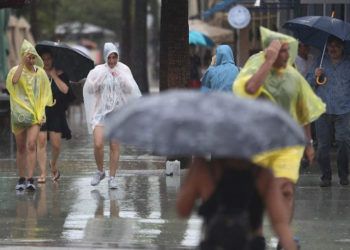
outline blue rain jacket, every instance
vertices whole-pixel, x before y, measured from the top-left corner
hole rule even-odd
[[[235,64],[232,51],[229,45],[221,45],[216,48],[216,62],[214,66],[210,66],[207,70],[202,78],[201,83],[202,83],[201,90],[202,92],[219,91],[223,91],[232,92],[232,85],[235,79],[239,72],[239,68]]]

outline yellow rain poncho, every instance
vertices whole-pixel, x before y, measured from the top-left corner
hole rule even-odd
[[[282,69],[274,69],[270,71],[264,83],[261,87],[258,92],[253,95],[248,94],[245,90],[246,83],[259,68],[263,63],[265,59],[265,53],[263,51],[250,57],[233,84],[233,90],[236,95],[246,97],[256,98],[261,97],[266,98],[274,102],[284,109],[301,125],[305,125],[310,123],[317,119],[321,114],[325,112],[325,105],[319,97],[315,95],[311,87],[303,77],[292,65],[296,57],[298,42],[292,37],[279,33],[271,31],[261,26],[260,30],[262,39],[263,48],[266,48],[273,39],[277,39],[283,42],[287,42],[289,46],[289,62],[286,68]]]
[[[262,41],[262,48],[267,48],[272,40],[277,39],[284,43],[288,43],[289,47],[289,58],[287,66],[282,69],[272,69],[268,74],[264,83],[256,93],[252,95],[246,92],[245,88],[248,80],[256,73],[265,60],[265,52],[263,51],[250,57],[236,79],[233,85],[233,92],[238,96],[253,98],[264,98],[274,102],[289,113],[300,125],[306,125],[316,120],[321,114],[325,112],[325,105],[322,101],[313,91],[310,86],[301,74],[292,66],[296,57],[298,42],[292,37],[276,32],[271,31],[261,26],[260,30]],[[300,160],[303,154],[304,148],[303,146],[290,147],[292,148],[281,149],[263,153],[253,158],[255,163],[273,168],[275,176],[280,177],[285,177],[295,182],[298,178]]]
[[[35,68],[36,72],[32,72],[24,66],[19,81],[15,84],[11,83],[18,66],[13,67],[8,73],[6,81],[6,87],[10,94],[11,116],[11,124],[13,133],[17,134],[23,130],[35,124],[39,124],[45,121],[45,107],[53,105],[52,95],[50,82],[43,68],[43,62],[37,53],[33,45],[26,40],[24,40],[21,47],[20,54],[22,58],[28,54],[36,55]]]

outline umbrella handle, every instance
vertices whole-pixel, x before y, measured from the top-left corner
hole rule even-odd
[[[320,75],[322,76],[317,76],[316,79],[316,83],[319,85],[324,85],[327,81],[327,77],[324,75]],[[325,52],[327,45],[327,40],[324,45],[324,46],[320,62],[319,68],[322,68],[323,59],[324,59]]]
[[[316,80],[317,84],[320,85],[324,85],[326,83],[327,79],[328,78],[323,75],[322,75],[316,78]],[[326,41],[327,42],[325,42],[322,54],[320,63],[319,68],[322,68],[323,59],[324,59],[325,52],[327,45],[328,37]],[[331,17],[334,18],[335,12],[336,11],[332,11]]]
[[[316,83],[319,85],[324,85],[327,81],[327,77],[324,75],[320,75],[322,76],[317,76],[316,79]]]

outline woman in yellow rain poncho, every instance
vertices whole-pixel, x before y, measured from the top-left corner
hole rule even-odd
[[[10,94],[11,116],[11,123],[12,131],[15,136],[17,149],[16,156],[16,161],[19,173],[19,179],[16,186],[16,190],[23,190],[25,189],[33,191],[35,190],[33,175],[36,162],[36,142],[40,126],[45,120],[45,106],[53,106],[52,94],[49,80],[43,68],[43,63],[32,44],[24,40],[21,47],[20,54],[22,59],[19,65],[14,67],[9,71],[6,82],[6,87]],[[26,172],[27,167],[27,176]]]
[[[260,165],[271,167],[274,173],[276,182],[284,197],[284,202],[290,218],[292,217],[293,207],[294,186],[298,179],[299,175],[299,165],[305,149],[305,154],[311,162],[315,154],[312,144],[310,128],[310,123],[317,119],[321,114],[325,112],[325,105],[320,98],[317,97],[309,85],[303,77],[292,65],[296,59],[298,42],[292,37],[260,27],[263,51],[250,57],[233,84],[233,90],[236,95],[249,98],[265,98],[277,104],[286,111],[302,126],[304,126],[305,134],[308,139],[306,149],[303,147],[294,147],[282,149],[278,149],[258,155],[253,158],[254,162]]]

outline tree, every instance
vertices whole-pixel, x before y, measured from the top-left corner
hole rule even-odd
[[[36,40],[42,40],[53,39],[54,35],[53,33],[56,25],[67,22],[79,21],[83,23],[90,23],[112,30],[116,33],[117,38],[121,37],[121,1],[109,0],[73,0],[75,1],[67,0],[35,0],[35,13],[30,14],[34,0],[31,0],[31,4],[27,5],[22,8],[17,10],[17,15],[23,15],[28,19],[34,29],[38,29]],[[31,19],[31,15],[36,15],[37,21]]]
[[[132,64],[133,74],[136,81],[137,82],[142,93],[146,93],[150,91],[149,90],[147,68],[148,63],[147,58],[147,50],[148,46],[147,39],[147,0],[134,0],[135,5],[134,12],[135,10],[134,21],[132,50]]]
[[[160,90],[164,90],[170,88],[184,88],[188,86],[189,72],[189,56],[188,33],[188,0],[162,0],[161,11],[160,49]]]
[[[131,1],[129,0],[123,0],[122,3],[122,19],[121,24],[122,34],[120,48],[121,48],[120,55],[121,59],[125,64],[130,65],[131,59],[130,53],[131,51],[131,40],[132,36],[130,36],[131,25],[132,21],[131,6]]]

